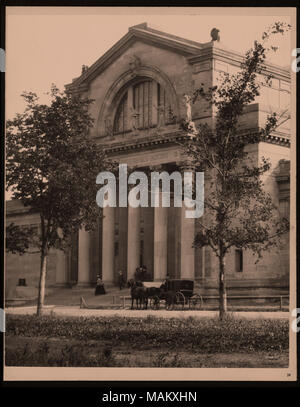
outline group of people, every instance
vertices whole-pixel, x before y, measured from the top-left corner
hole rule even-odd
[[[136,281],[145,281],[147,277],[147,269],[145,265],[139,267],[138,268],[137,266],[134,277]]]
[[[134,277],[135,281],[145,281],[145,280],[147,276],[147,270],[146,266],[142,265],[144,266],[137,267],[135,271]],[[126,282],[124,278],[124,275],[122,270],[119,270],[118,273],[118,285],[120,290],[124,287]]]

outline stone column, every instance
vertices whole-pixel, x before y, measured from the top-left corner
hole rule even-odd
[[[82,287],[90,285],[90,233],[84,230],[84,228],[79,230],[78,255],[78,279],[77,286]]]
[[[66,285],[68,281],[67,274],[67,258],[65,252],[61,250],[56,250],[56,286],[64,286]]]
[[[181,273],[180,278],[185,279],[195,279],[195,249],[192,247],[195,235],[195,218],[188,219],[190,218],[185,218],[185,214],[186,208],[183,201],[183,205],[181,211],[181,231],[180,235],[181,241],[180,248],[181,246]]]
[[[141,209],[140,207],[134,208],[129,205],[128,208],[128,232],[127,245],[128,249],[127,260],[127,279],[133,278],[136,270],[136,268],[140,266],[140,216]]]
[[[168,211],[168,251],[167,255],[168,265],[168,274],[171,279],[177,278],[179,274],[179,265],[178,265],[180,258],[178,255],[178,245],[179,241],[178,234],[180,237],[179,231],[180,225],[177,221],[177,217],[178,219],[177,212],[182,208],[174,208],[174,203],[171,199],[171,206]]]
[[[167,270],[168,264],[167,260],[168,244],[168,212],[169,208],[162,206],[161,199],[158,207],[154,207],[154,281],[161,281],[165,279],[167,274]]]
[[[124,279],[126,278],[127,280],[127,242],[128,226],[128,222],[127,207],[120,207],[118,208],[119,218],[119,228],[118,255],[118,270],[122,270],[123,271]]]
[[[102,278],[103,282],[113,283],[114,279],[114,267],[115,269],[114,260],[115,236],[115,208],[107,206],[108,207],[103,208],[102,238]]]
[[[100,261],[101,257],[99,252],[100,252],[99,248],[101,247],[100,244],[100,221],[99,217],[96,222],[95,230],[93,230],[90,234],[90,280],[91,284],[95,284],[97,279],[97,275],[102,272],[101,271],[101,266]]]
[[[195,249],[192,247],[193,245],[195,234],[195,218],[186,218],[185,215],[190,208],[186,207],[183,199],[182,203],[182,207],[179,215],[180,227],[180,279],[195,279]],[[193,172],[194,168],[188,164],[181,165],[181,172],[184,180],[184,171]]]
[[[143,262],[147,268],[147,272],[152,279],[155,277],[153,276],[154,268],[153,270],[154,264],[154,210],[151,206],[146,208],[142,208],[144,223],[144,229]]]

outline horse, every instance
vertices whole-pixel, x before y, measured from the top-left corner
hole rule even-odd
[[[135,299],[136,301],[136,309],[142,309],[142,303],[143,305],[143,309],[147,309],[148,301],[147,289],[144,287],[142,282],[131,279],[131,280],[128,281],[127,286],[131,288],[131,309],[133,309],[134,301]]]
[[[146,290],[148,300],[149,298],[153,300],[154,302],[154,306],[155,308],[159,308],[159,301],[161,297],[162,291],[160,288],[156,287],[147,287]]]
[[[161,293],[162,290],[160,288],[156,287],[148,287],[146,288],[148,297],[152,297],[156,296],[160,297]]]
[[[164,283],[160,286],[159,290],[161,291],[160,298],[165,300],[166,302],[166,308],[168,309],[172,309],[174,305],[177,301],[176,300],[176,293],[175,291],[167,290],[167,285],[168,284]]]

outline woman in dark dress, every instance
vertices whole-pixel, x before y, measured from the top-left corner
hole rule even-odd
[[[96,284],[95,295],[101,295],[106,294],[104,286],[104,284],[101,279],[99,274],[98,276],[97,274],[97,280]]]

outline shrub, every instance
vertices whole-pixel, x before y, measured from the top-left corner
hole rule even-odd
[[[22,347],[15,350],[9,349],[6,351],[5,360],[7,366],[46,366],[69,367],[110,367],[115,366],[115,359],[111,348],[105,348],[101,351],[97,350],[96,354],[90,351],[93,345],[86,342],[82,344],[66,344],[60,349],[56,349],[55,344],[51,348],[46,340],[42,339],[39,343],[36,350],[30,348],[28,342]]]

